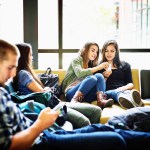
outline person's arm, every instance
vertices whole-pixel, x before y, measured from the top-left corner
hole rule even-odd
[[[99,64],[99,65],[92,68],[90,68],[84,69],[82,65],[83,63],[83,59],[80,57],[76,57],[78,58],[73,59],[71,63],[72,65],[72,67],[75,73],[78,78],[84,77],[88,75],[90,75],[100,70],[105,69],[105,70],[109,67],[109,63],[107,62],[103,62],[105,63]]]
[[[43,92],[44,90],[44,89],[33,77],[29,72],[25,70],[21,70],[18,75],[19,83],[21,85],[27,88],[33,92]]]
[[[125,71],[124,69],[125,77],[125,81],[126,85],[123,86],[118,88],[118,89],[122,91],[129,90],[133,89],[134,85],[133,86],[132,75],[131,68],[129,63],[125,62],[124,64],[126,65],[124,65]]]
[[[34,141],[39,135],[42,131],[53,125],[59,114],[57,111],[55,111],[51,110],[48,106],[48,108],[43,109],[40,113],[37,120],[34,123],[34,124],[27,129],[16,134],[12,137],[12,142],[9,150],[28,150],[30,148]],[[48,118],[50,119],[47,119]]]
[[[98,71],[103,69],[107,70],[108,66],[109,68],[109,63],[108,62],[104,62],[98,65],[98,66],[91,68],[90,68],[92,73],[94,73]]]
[[[117,88],[119,91],[131,90],[133,87],[133,83],[128,83],[127,85]]]
[[[34,80],[32,80],[27,86],[27,88],[31,90],[33,92],[43,92],[44,90],[44,88],[38,83]]]

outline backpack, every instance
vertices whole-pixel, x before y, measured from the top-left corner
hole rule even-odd
[[[33,118],[37,117],[37,113],[38,115],[42,109],[46,107],[50,107],[52,109],[61,103],[60,102],[60,101],[56,96],[49,92],[38,92],[32,93],[25,95],[20,94],[22,93],[17,92],[13,92],[11,93],[10,93],[12,100],[20,106],[21,110],[24,114],[30,118],[35,119]],[[67,107],[68,106],[64,105],[60,108],[61,115],[57,118],[56,122],[59,126],[63,126],[65,122],[67,119]]]

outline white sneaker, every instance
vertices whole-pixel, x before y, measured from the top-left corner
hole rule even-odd
[[[118,101],[121,107],[125,109],[129,109],[135,107],[135,106],[132,101],[131,101],[128,99],[124,97],[119,97],[119,100]]]
[[[137,107],[141,107],[145,105],[144,104],[141,100],[141,96],[138,90],[134,89],[132,89],[131,91],[132,99],[133,103],[134,102]]]

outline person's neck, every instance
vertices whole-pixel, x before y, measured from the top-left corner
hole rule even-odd
[[[4,87],[4,85],[0,83],[0,87]]]

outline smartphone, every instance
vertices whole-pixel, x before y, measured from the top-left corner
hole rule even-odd
[[[52,110],[60,112],[59,113],[60,116],[62,113],[63,107],[65,104],[66,103],[60,103],[56,105]]]

